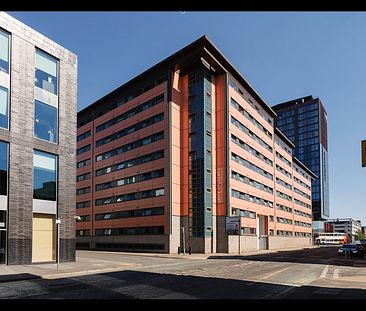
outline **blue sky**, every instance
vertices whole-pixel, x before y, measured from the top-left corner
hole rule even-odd
[[[196,39],[206,34],[270,106],[280,102],[308,95],[321,98],[328,115],[329,166],[330,172],[330,205],[331,217],[351,217],[362,221],[366,226],[366,168],[361,168],[361,140],[366,139],[366,103],[366,13],[360,12],[222,12],[132,12],[6,12],[77,54],[79,59],[78,109],[83,108]]]

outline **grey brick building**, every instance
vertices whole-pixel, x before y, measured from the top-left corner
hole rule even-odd
[[[76,142],[77,56],[4,12],[0,12],[0,264],[28,264],[38,262],[53,262],[57,260],[57,230],[56,219],[61,216],[60,235],[60,262],[75,261],[75,178]]]

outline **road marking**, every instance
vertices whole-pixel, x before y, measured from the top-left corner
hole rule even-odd
[[[328,266],[327,264],[323,270],[322,275],[321,273],[320,278],[324,278],[326,275],[329,269],[329,263]]]
[[[277,271],[273,273],[271,273],[267,275],[266,276],[261,278],[261,280],[266,279],[273,276],[278,274],[291,268],[293,267],[291,266],[289,267],[287,267],[283,269]]]
[[[339,270],[337,267],[334,271],[333,278],[339,278]]]

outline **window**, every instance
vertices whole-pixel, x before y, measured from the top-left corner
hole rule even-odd
[[[256,228],[244,227],[241,228],[241,233],[244,235],[255,235],[256,233]]]
[[[90,201],[86,201],[82,202],[78,202],[76,205],[76,209],[90,207]]]
[[[8,117],[9,95],[8,89],[2,86],[0,86],[0,127],[8,129]],[[1,54],[1,49],[0,52]]]
[[[148,126],[152,125],[161,121],[164,120],[164,113],[163,113],[156,115],[147,119],[137,123],[120,131],[116,132],[101,139],[96,141],[96,147],[99,147],[110,142],[125,136],[129,134],[142,129]]]
[[[158,196],[164,196],[164,188],[160,189],[155,190],[155,194],[156,198]]]
[[[241,113],[243,115],[250,121],[258,128],[270,138],[272,139],[272,134],[259,122],[245,109],[238,103],[232,98],[231,99],[231,106]]]
[[[114,149],[97,156],[96,155],[96,160],[97,162],[111,157],[131,150],[151,143],[160,140],[164,138],[164,132],[161,132],[154,134],[145,138],[140,139],[130,143]]]
[[[148,198],[156,197],[160,196],[164,196],[164,188],[160,188],[162,189],[155,189],[137,192],[125,194],[120,195],[106,198],[99,199],[95,200],[95,205],[102,205],[127,201],[138,200]]]
[[[52,142],[57,143],[57,108],[47,104],[40,102],[42,101],[35,100],[35,105],[34,128],[34,133],[35,137],[48,141]]]
[[[258,136],[254,133],[242,123],[232,116],[231,117],[231,124],[235,125],[238,128],[244,133],[250,137],[263,147],[265,148],[272,153],[272,147],[270,146],[266,143]]]
[[[160,150],[149,154],[131,159],[100,169],[96,171],[96,176],[100,176],[111,172],[120,170],[145,163],[159,159],[160,159],[164,157],[164,150]]]
[[[246,160],[238,155],[237,155],[234,153],[231,154],[231,159],[243,166],[244,166],[257,173],[271,180],[273,179],[273,175],[271,174],[259,167]]]
[[[86,138],[91,136],[91,130],[89,130],[85,132],[84,133],[77,136],[77,142],[81,141],[85,139],[86,139]]]
[[[136,227],[128,228],[98,229],[95,230],[95,234],[96,236],[117,235],[145,235],[160,234],[164,234],[164,226],[158,226],[154,227]]]
[[[35,68],[36,66],[35,75],[35,85],[40,88],[56,95],[59,93],[57,88],[58,82],[58,73],[57,75],[58,69],[58,63],[57,59],[37,49],[36,50],[36,55]]]
[[[7,189],[8,171],[8,143],[1,141],[0,142],[0,195],[7,195]]]
[[[164,94],[161,94],[157,96],[126,112],[125,112],[102,124],[97,126],[95,130],[97,133],[104,130],[109,127],[120,122],[129,118],[139,113],[156,105],[164,101]]]
[[[56,201],[56,194],[57,172],[56,168],[57,162],[57,156],[52,154],[34,150],[33,161],[34,170],[33,173],[33,198],[36,199]]]
[[[82,147],[78,149],[77,150],[77,155],[79,155],[88,151],[91,149],[91,145],[89,144],[87,145]]]
[[[191,116],[190,114],[188,121],[188,125],[189,133],[192,132],[192,122],[194,122],[196,118],[195,115],[196,114],[192,114]]]
[[[85,180],[90,179],[91,175],[90,171],[89,173],[84,174],[77,176],[77,182]]]
[[[190,133],[189,136],[189,150],[192,150],[193,148],[193,143],[196,139],[196,134],[194,133]]]
[[[190,170],[194,169],[194,166],[196,162],[195,159],[196,161],[196,153],[195,151],[191,151],[188,156],[189,171]]]
[[[95,215],[95,219],[96,221],[113,219],[128,218],[139,217],[151,216],[160,215],[164,215],[164,207],[154,207],[156,208],[139,209],[123,211],[113,212],[98,214]]]
[[[87,194],[85,193],[90,193],[90,187],[84,187],[86,188],[77,189],[76,194],[78,195]]]
[[[6,73],[9,73],[9,34],[4,31],[3,32],[0,28],[0,71],[2,71]]]
[[[81,217],[80,215],[80,220],[78,221],[83,222],[89,222],[90,220],[90,215],[82,215]]]
[[[251,202],[270,207],[273,207],[273,203],[270,201],[254,196],[232,189],[231,193],[232,197]]]
[[[76,230],[76,236],[90,236],[90,231],[89,229],[86,229],[82,230]]]
[[[273,162],[258,151],[250,146],[239,138],[232,134],[231,135],[231,141],[238,145],[239,146],[243,149],[254,155],[261,160],[271,166],[273,166]]]
[[[77,168],[79,168],[89,165],[91,163],[91,159],[90,158],[85,160],[84,160],[77,163]]]
[[[270,187],[256,181],[252,179],[234,171],[230,171],[232,172],[231,178],[235,179],[241,182],[257,188],[272,194],[273,193],[273,189]]]
[[[153,171],[128,177],[115,181],[108,182],[96,185],[96,191],[104,190],[107,189],[135,183],[157,178],[165,176],[164,175],[164,169],[161,169]]]

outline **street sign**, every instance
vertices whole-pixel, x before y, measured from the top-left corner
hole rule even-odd
[[[362,163],[362,167],[366,167],[366,140],[363,140],[361,143],[361,150],[362,152],[361,151]]]
[[[240,231],[240,217],[238,216],[233,216],[231,217],[226,217],[226,226],[227,234],[230,235],[239,235]]]

